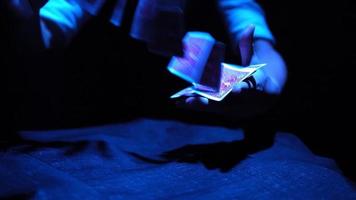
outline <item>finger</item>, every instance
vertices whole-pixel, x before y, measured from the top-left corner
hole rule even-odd
[[[248,66],[250,63],[252,58],[253,52],[253,37],[255,29],[255,27],[254,25],[250,25],[246,28],[245,28],[241,35],[241,37],[239,42],[239,46],[241,58],[242,66]]]
[[[249,85],[245,82],[241,82],[236,84],[235,84],[233,88],[232,92],[236,93],[240,93],[243,89],[248,89],[249,87]]]
[[[264,89],[267,79],[267,77],[265,73],[262,69],[257,70],[253,75],[252,75],[255,80],[257,89],[262,90]]]
[[[207,98],[203,97],[198,97],[194,96],[196,97],[188,97],[185,101],[186,104],[192,106],[196,107],[207,106],[209,104],[209,100]]]
[[[263,72],[264,71],[260,69],[258,70],[255,72],[254,72],[252,76],[253,76],[255,80],[257,85],[263,83],[265,81],[266,77],[265,73]]]
[[[234,93],[238,93],[242,91],[244,89],[256,89],[263,90],[266,83],[266,79],[267,79],[266,75],[263,70],[258,70],[252,75],[251,75],[256,83],[255,86],[257,88],[254,88],[254,86],[251,82],[250,84],[247,82],[243,81],[239,83],[234,85],[233,90]]]

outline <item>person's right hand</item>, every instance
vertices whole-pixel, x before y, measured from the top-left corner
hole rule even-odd
[[[246,66],[255,64],[259,64],[264,63],[268,65],[258,70],[252,75],[250,80],[255,82],[255,89],[259,90],[267,94],[278,95],[282,92],[287,79],[287,67],[283,58],[279,52],[274,48],[272,42],[264,39],[254,38],[254,26],[252,25],[246,28],[242,35],[240,40],[239,47],[241,55],[242,62],[242,66]],[[239,93],[243,89],[251,89],[248,82],[242,82],[236,85],[235,86],[233,93]]]

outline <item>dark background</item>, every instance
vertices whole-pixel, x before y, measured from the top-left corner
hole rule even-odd
[[[89,126],[117,122],[143,116],[162,118],[171,118],[200,123],[214,123],[227,125],[237,122],[225,116],[204,113],[176,108],[175,104],[167,98],[187,84],[168,73],[165,68],[170,59],[149,53],[144,44],[134,40],[128,36],[130,13],[125,16],[124,26],[118,29],[110,24],[105,13],[90,21],[65,51],[55,50],[45,53],[36,54],[16,49],[18,38],[14,39],[12,31],[16,30],[16,22],[3,18],[2,33],[8,33],[2,39],[3,56],[2,61],[7,73],[6,89],[4,93],[8,100],[4,107],[9,111],[7,115],[13,119],[11,125],[17,129],[54,129]],[[337,79],[348,73],[347,67],[355,65],[355,54],[352,50],[354,33],[352,29],[355,25],[355,6],[349,2],[319,3],[308,1],[259,1],[266,13],[267,20],[277,40],[276,47],[284,57],[289,69],[289,77],[285,90],[278,104],[261,116],[251,119],[259,126],[273,126],[276,130],[295,133],[316,153],[335,158],[348,177],[355,179],[354,149],[355,141],[352,136],[354,132],[345,124],[336,121],[347,119],[345,112],[351,112],[351,104],[344,95],[350,93],[341,89],[340,85],[348,84]],[[225,28],[213,1],[201,0],[192,0],[187,9],[186,21],[188,30],[207,31],[222,42],[229,43]],[[239,63],[239,56],[234,54],[229,45],[226,57],[226,62]]]

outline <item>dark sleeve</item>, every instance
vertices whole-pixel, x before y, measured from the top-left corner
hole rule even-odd
[[[1,11],[3,19],[2,27],[5,31],[8,37],[8,40],[11,46],[15,48],[16,53],[23,54],[31,52],[36,52],[43,49],[43,44],[41,39],[40,26],[39,14],[39,10],[32,6],[32,2],[28,0],[24,0],[19,4],[11,3],[15,1],[2,1],[1,6]],[[40,5],[39,3],[35,5]]]

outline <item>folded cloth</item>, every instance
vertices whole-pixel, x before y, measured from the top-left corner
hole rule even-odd
[[[43,131],[29,131],[21,133],[23,137],[31,142],[13,147],[0,154],[0,198],[21,197],[39,199],[49,198],[54,199],[195,199],[356,199],[355,187],[337,170],[334,162],[329,159],[316,156],[294,135],[287,133],[277,133],[272,147],[252,154],[245,159],[233,165],[231,169],[225,171],[209,168],[204,161],[200,162],[189,162],[189,160],[166,160],[158,155],[167,152],[172,152],[187,147],[191,150],[198,150],[197,161],[201,158],[209,159],[209,155],[204,156],[201,149],[238,143],[244,139],[244,134],[242,130],[215,126],[189,124],[176,121],[170,121],[147,119],[140,119],[124,123],[93,127],[65,130]],[[214,155],[215,151],[211,156],[229,160],[237,156],[240,152],[228,151],[228,155]]]

